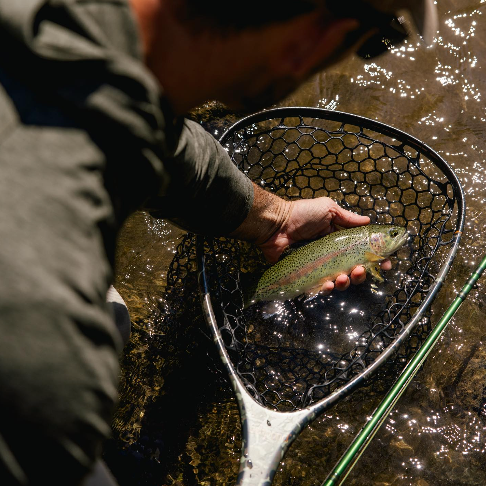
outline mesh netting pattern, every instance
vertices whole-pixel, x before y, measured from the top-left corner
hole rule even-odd
[[[224,134],[221,140],[235,164],[258,185],[288,200],[328,196],[347,209],[370,217],[372,223],[391,223],[405,227],[411,236],[409,244],[392,257],[393,270],[387,273],[385,283],[375,286],[370,282],[308,302],[301,298],[285,302],[272,315],[260,303],[243,310],[244,293],[249,281],[269,266],[257,249],[247,244],[226,238],[204,239],[205,269],[216,319],[227,351],[239,377],[253,397],[264,406],[281,411],[297,410],[328,397],[381,358],[392,343],[407,330],[407,338],[394,352],[387,365],[400,369],[430,333],[429,307],[423,305],[443,268],[449,265],[453,257],[451,251],[462,228],[464,207],[462,189],[447,164],[429,148],[407,134],[364,118],[319,109],[287,108],[267,111],[239,122]],[[407,327],[414,320],[413,330]]]

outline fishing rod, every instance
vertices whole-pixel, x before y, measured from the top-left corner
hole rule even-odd
[[[321,486],[334,486],[339,479],[341,486],[371,441],[374,436],[389,414],[425,360],[450,320],[483,273],[486,267],[486,255],[481,262],[426,340],[406,367],[396,382],[377,408],[369,422],[364,426]]]

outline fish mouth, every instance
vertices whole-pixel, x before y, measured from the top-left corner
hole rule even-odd
[[[393,252],[397,250],[407,243],[408,243],[409,240],[411,235],[405,230],[407,229],[403,229],[403,233],[399,236],[397,238],[396,243],[395,241]]]

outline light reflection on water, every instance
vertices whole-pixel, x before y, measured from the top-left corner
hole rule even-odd
[[[436,323],[481,259],[486,246],[484,205],[486,200],[485,120],[485,81],[482,71],[486,58],[486,38],[482,28],[486,2],[477,0],[439,1],[440,33],[434,49],[427,49],[413,41],[372,62],[350,59],[316,77],[280,105],[299,106],[314,106],[354,113],[386,123],[417,137],[443,156],[456,172],[466,192],[467,213],[465,232],[461,246],[445,285],[434,303],[432,321]],[[455,315],[419,373],[373,440],[346,482],[351,485],[483,485],[486,466],[484,455],[486,444],[486,332],[483,328],[485,298],[483,279]],[[120,290],[136,318],[136,324],[149,334],[156,330],[167,267],[173,256],[181,232],[164,222],[155,223],[145,214],[137,214],[129,222],[122,239],[118,279]],[[321,483],[379,402],[381,396],[369,397],[359,391],[329,411],[304,431],[291,449],[276,477],[275,484],[316,485]],[[173,463],[171,484],[203,484],[220,485],[233,483],[239,456],[239,435],[234,400],[211,408],[191,433],[184,453]],[[351,316],[360,316],[358,305],[347,310]],[[322,351],[329,349],[329,343],[321,339]],[[357,327],[350,325],[348,331],[353,338]]]
[[[344,294],[334,292],[326,296],[318,296],[308,299],[304,295],[292,300],[284,301],[259,302],[247,308],[245,321],[251,323],[247,336],[250,342],[258,335],[258,341],[270,346],[313,350],[332,361],[353,350],[360,336],[370,329],[370,323],[379,309],[386,308],[386,297],[394,291],[400,278],[400,273],[389,272],[386,281],[378,286],[369,279],[360,286],[350,287]],[[370,346],[380,346],[380,338],[374,338]],[[363,337],[364,343],[357,343],[366,346],[369,341]]]
[[[168,267],[174,256],[182,231],[167,221],[153,218],[145,212],[137,212],[127,220],[119,238],[116,260],[117,264],[116,273],[117,284],[123,292],[124,299],[131,312],[137,318],[132,320],[133,325],[151,334],[156,333],[157,325],[156,319],[160,316],[160,307],[165,304],[162,297],[166,284]]]

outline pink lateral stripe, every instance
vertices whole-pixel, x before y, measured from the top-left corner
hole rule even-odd
[[[313,262],[310,262],[306,265],[296,272],[288,276],[283,278],[279,281],[269,286],[264,289],[265,291],[272,290],[276,288],[290,284],[310,273],[316,268],[325,264],[337,256],[348,251],[353,248],[353,247],[362,243],[362,241],[355,241],[347,246],[335,251],[322,256]]]

